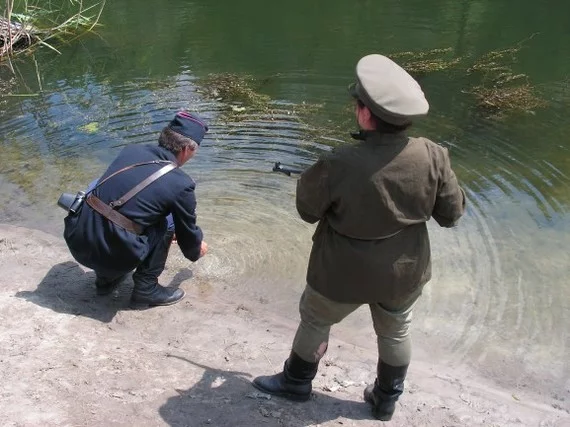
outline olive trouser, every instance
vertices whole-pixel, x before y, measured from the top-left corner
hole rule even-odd
[[[331,326],[338,323],[362,305],[335,302],[325,297],[307,285],[301,297],[299,305],[301,320],[293,342],[293,351],[307,362],[318,362],[323,356],[327,348]],[[379,304],[369,304],[377,339],[379,359],[392,366],[403,366],[409,364],[411,357],[411,339],[409,333],[413,307],[421,293],[420,289],[417,295],[406,302],[405,306],[396,311],[388,310]]]

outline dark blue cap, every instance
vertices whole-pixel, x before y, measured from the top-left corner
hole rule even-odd
[[[183,111],[177,113],[173,120],[169,123],[168,127],[173,131],[177,133],[193,140],[199,145],[203,139],[205,134],[208,130],[208,127],[204,121],[197,115]]]

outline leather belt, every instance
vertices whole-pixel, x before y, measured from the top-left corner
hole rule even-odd
[[[117,211],[112,208],[108,205],[92,194],[89,194],[86,199],[87,204],[101,215],[117,225],[129,231],[138,235],[142,234],[143,230],[142,226],[129,219]]]

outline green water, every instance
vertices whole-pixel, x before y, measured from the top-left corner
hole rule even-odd
[[[16,61],[18,75],[12,91],[33,97],[0,97],[0,221],[61,233],[63,212],[53,206],[60,191],[73,191],[88,183],[125,144],[153,142],[162,127],[180,107],[200,112],[211,123],[211,131],[195,159],[184,168],[198,181],[199,218],[212,252],[193,268],[195,277],[267,300],[285,315],[296,316],[296,300],[302,287],[313,227],[302,223],[294,211],[294,180],[270,172],[274,160],[303,168],[345,136],[334,129],[354,130],[346,88],[352,80],[355,63],[364,54],[451,48],[448,57],[471,63],[485,53],[522,44],[512,71],[526,74],[548,106],[528,113],[507,114],[498,120],[480,109],[467,91],[479,82],[475,76],[456,69],[419,76],[431,106],[429,118],[419,121],[412,131],[449,147],[456,172],[469,197],[469,211],[457,230],[443,230],[430,223],[434,260],[434,277],[417,309],[415,327],[418,357],[453,364],[469,364],[503,385],[540,388],[535,379],[551,382],[543,391],[549,397],[570,395],[569,332],[570,314],[570,148],[569,143],[570,3],[561,1],[536,2],[507,0],[483,1],[332,1],[316,4],[294,0],[285,3],[175,0],[148,2],[119,0],[107,3],[96,34],[58,47],[61,56],[45,48],[35,53],[39,82],[33,57]],[[253,77],[256,91],[271,98],[271,113],[247,109],[236,116],[228,102],[204,95],[203,79],[214,72]],[[374,347],[366,310],[348,319],[338,331],[343,338]],[[306,102],[309,115],[295,113]],[[2,69],[0,74],[5,82],[10,73]]]

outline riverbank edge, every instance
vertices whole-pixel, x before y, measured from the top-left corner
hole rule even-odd
[[[93,296],[93,273],[79,266],[72,260],[62,239],[33,229],[0,224],[0,268],[4,273],[0,279],[0,339],[4,344],[0,352],[0,374],[5,380],[0,416],[9,425],[87,425],[91,426],[116,425],[262,425],[289,426],[378,425],[361,397],[364,385],[373,380],[376,355],[373,346],[365,348],[348,343],[341,334],[331,336],[331,348],[322,363],[314,383],[314,396],[307,404],[296,404],[259,394],[248,384],[253,376],[278,372],[288,352],[298,318],[285,318],[275,313],[270,305],[250,301],[246,296],[226,295],[218,289],[199,286],[200,278],[186,279],[177,284],[187,291],[186,300],[174,306],[135,311],[125,309],[130,290],[128,284],[108,299]],[[570,416],[563,403],[559,404],[530,390],[511,391],[498,388],[466,367],[450,368],[428,360],[413,360],[405,390],[390,426],[570,426]],[[162,279],[173,281],[179,268],[170,261]]]

